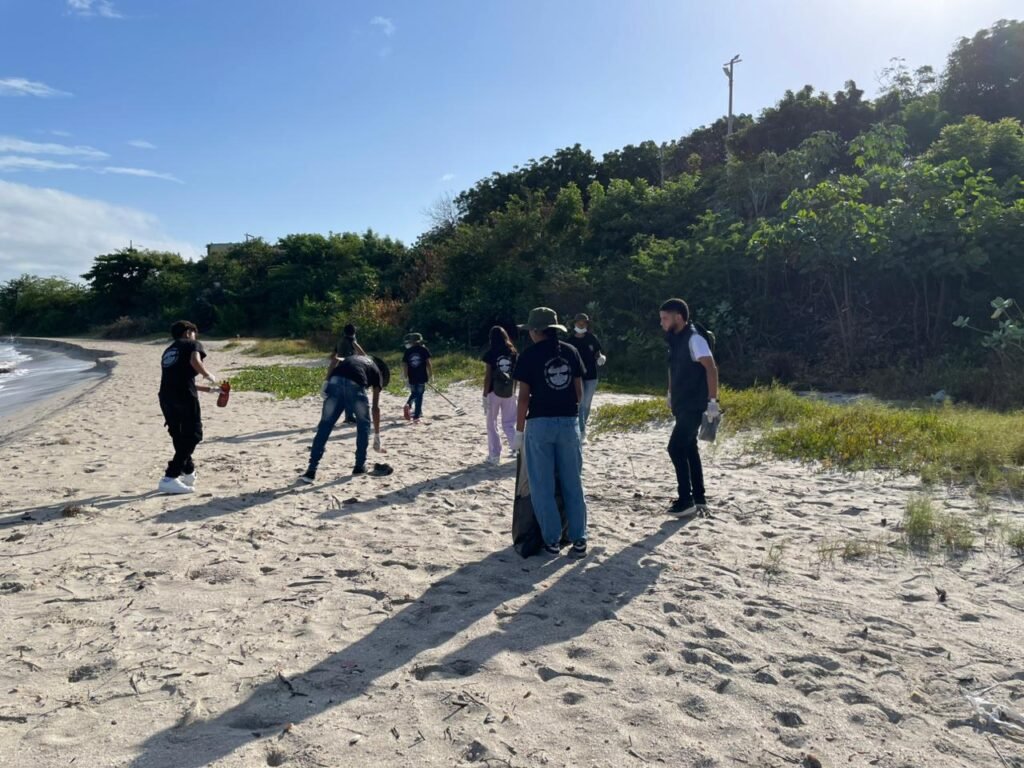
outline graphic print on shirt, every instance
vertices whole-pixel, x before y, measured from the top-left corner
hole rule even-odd
[[[418,368],[423,363],[422,357],[419,353],[413,352],[408,358],[408,365],[412,368]]]
[[[560,357],[555,357],[547,361],[544,366],[544,376],[547,384],[552,390],[559,391],[566,389],[572,380],[572,370],[568,361]]]
[[[174,366],[178,362],[179,356],[179,351],[176,345],[167,348],[164,352],[162,358],[162,367],[166,369]]]
[[[501,373],[511,377],[513,370],[513,365],[511,357],[506,355],[502,355],[496,359],[495,366]]]

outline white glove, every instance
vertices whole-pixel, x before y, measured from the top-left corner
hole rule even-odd
[[[669,410],[673,409],[672,408],[672,401],[671,390],[668,390],[666,396],[666,404]]]
[[[602,366],[605,365],[607,358],[603,353],[599,353],[596,361],[598,366]]]
[[[220,389],[220,385],[213,374],[211,373],[203,377],[208,384],[210,386]]]
[[[524,441],[524,432],[516,430],[511,446],[512,450],[517,451],[522,450]]]
[[[716,400],[710,400],[706,411],[706,415],[709,421],[715,421],[720,417],[721,413],[719,406]]]
[[[379,434],[375,434],[373,442],[373,448],[375,452],[385,452],[382,447],[381,438]]]
[[[482,396],[482,405],[483,411],[485,415],[489,414],[489,399],[487,395]]]

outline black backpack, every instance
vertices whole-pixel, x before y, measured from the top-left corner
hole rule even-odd
[[[494,394],[498,397],[503,398],[507,398],[512,396],[514,392],[514,381],[511,375],[501,370],[496,366],[492,366],[492,376],[491,380]]]
[[[715,354],[716,339],[714,333],[701,324],[694,321],[691,324],[695,332],[707,341],[713,355]]]

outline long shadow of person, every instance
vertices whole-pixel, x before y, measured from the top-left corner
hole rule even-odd
[[[514,475],[515,464],[510,462],[497,468],[482,462],[477,465],[473,465],[455,470],[446,474],[431,477],[422,481],[378,495],[373,498],[329,510],[320,516],[325,519],[333,519],[346,516],[350,514],[370,511],[395,504],[412,503],[422,492],[434,490],[463,490],[488,480],[509,479]]]
[[[296,724],[364,694],[377,679],[406,665],[422,653],[442,645],[509,600],[529,592],[537,582],[556,575],[570,561],[566,558],[522,562],[510,548],[463,566],[433,584],[420,598],[374,628],[370,633],[286,682],[280,677],[259,685],[244,701],[209,720],[180,728],[173,726],[149,737],[129,768],[199,768],[224,757],[252,739],[252,730],[264,730],[286,723]],[[570,572],[543,594],[552,593],[563,615],[558,637],[565,639],[580,635],[606,616],[607,610],[597,599],[588,605],[584,598],[596,586],[615,585],[616,602],[622,606],[649,588],[659,577],[660,567],[640,567],[640,562],[663,537],[687,524],[676,520],[666,522],[658,531],[599,563]],[[493,655],[506,647],[505,635],[524,649],[537,644],[517,628],[512,633],[500,632],[472,642],[447,657],[438,674],[454,676],[471,675]],[[570,604],[584,603],[574,610]]]
[[[112,495],[101,495],[71,500],[66,499],[58,502],[14,510],[6,510],[0,518],[0,527],[24,525],[47,522],[62,517],[71,517],[77,514],[78,508],[113,509],[128,503],[156,497],[160,495],[156,490],[138,494],[118,496]]]

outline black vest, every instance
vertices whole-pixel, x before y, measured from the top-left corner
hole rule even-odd
[[[671,380],[672,415],[678,415],[682,412],[704,412],[707,408],[709,397],[706,370],[702,364],[693,360],[690,353],[689,345],[691,337],[697,333],[693,325],[689,323],[680,333],[669,333],[667,340],[669,348],[669,364]]]

